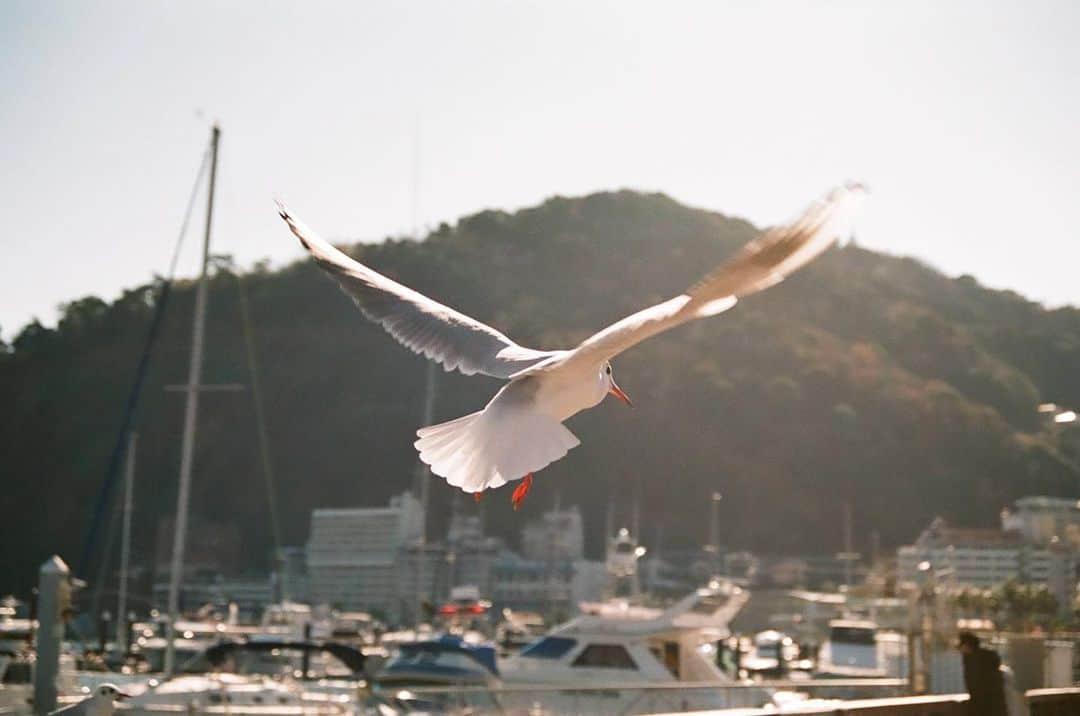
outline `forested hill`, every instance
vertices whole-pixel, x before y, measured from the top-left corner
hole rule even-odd
[[[1011,499],[1028,494],[1077,496],[1080,483],[1080,438],[1075,430],[1054,430],[1039,421],[1038,402],[1080,406],[1080,310],[1047,310],[1013,293],[987,290],[970,278],[950,279],[922,264],[849,246],[833,250],[793,278],[714,319],[700,321],[646,342],[614,361],[619,384],[635,399],[635,410],[610,401],[569,421],[583,445],[541,473],[522,512],[511,512],[508,489],[491,494],[483,504],[491,531],[508,536],[555,500],[583,506],[591,551],[597,551],[608,502],[628,516],[630,496],[640,488],[645,542],[662,532],[665,545],[700,543],[706,537],[709,493],[722,491],[722,537],[732,546],[790,554],[840,548],[842,505],[853,503],[857,544],[865,553],[872,530],[886,547],[909,540],[937,513],[960,524],[988,525]],[[527,346],[569,347],[598,327],[682,289],[756,233],[749,223],[682,206],[664,196],[621,192],[558,199],[512,214],[489,210],[436,230],[423,242],[393,240],[350,248],[352,254],[384,273],[492,324]],[[304,544],[312,507],[380,504],[410,486],[415,470],[414,434],[423,410],[424,364],[367,321],[332,283],[306,260],[277,271],[256,270],[243,276],[254,332],[284,543]],[[68,304],[55,331],[31,323],[0,355],[0,465],[5,518],[0,525],[0,592],[27,590],[34,567],[55,551],[77,562],[151,316],[155,286],[133,289],[111,305],[90,297]],[[192,505],[200,521],[237,525],[248,564],[264,565],[273,539],[250,392],[206,394],[202,399]],[[194,287],[176,287],[146,386],[140,415],[135,559],[151,559],[156,526],[174,510],[184,397],[163,388],[186,377]],[[235,270],[221,263],[212,281],[204,380],[250,384]],[[435,419],[448,419],[482,407],[497,387],[495,380],[440,374]],[[453,491],[436,478],[432,483],[434,535],[442,531]],[[285,227],[269,240],[292,241]]]

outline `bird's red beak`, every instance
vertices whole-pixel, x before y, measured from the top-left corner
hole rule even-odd
[[[609,393],[613,395],[630,407],[633,407],[632,402],[627,394],[612,381]]]
[[[118,698],[124,699],[128,699],[132,697],[133,696],[129,693],[117,690],[117,694]]]

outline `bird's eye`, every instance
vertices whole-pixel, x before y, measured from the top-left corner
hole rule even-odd
[[[610,364],[605,367],[605,373],[608,375],[610,375],[612,371]]]

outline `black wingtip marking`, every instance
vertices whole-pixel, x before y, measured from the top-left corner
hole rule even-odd
[[[281,200],[275,199],[277,206],[279,216],[288,223],[304,248],[310,251],[311,247],[309,244],[297,231],[291,216]]]
[[[283,220],[290,221],[291,219],[288,211],[283,202],[279,199],[275,197],[274,201],[277,207],[278,214]]]

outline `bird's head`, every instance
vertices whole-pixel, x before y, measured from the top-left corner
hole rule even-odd
[[[612,371],[612,367],[609,361],[604,361],[601,367],[601,381],[607,393],[612,394],[628,406],[632,407],[632,403],[629,397],[614,381]]]
[[[110,701],[130,698],[130,694],[122,691],[115,685],[109,683],[105,683],[98,686],[95,690],[95,697],[103,700]]]

